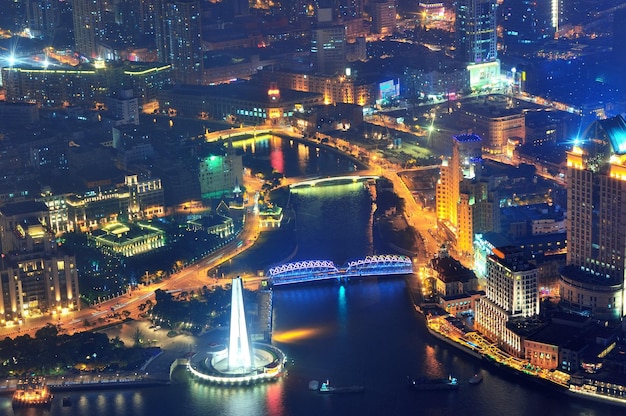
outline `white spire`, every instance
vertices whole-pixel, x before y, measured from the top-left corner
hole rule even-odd
[[[250,344],[247,331],[243,301],[243,284],[242,280],[239,276],[232,279],[231,315],[230,324],[230,335],[228,355],[228,366],[229,370],[246,369],[244,370],[252,369],[252,356]]]

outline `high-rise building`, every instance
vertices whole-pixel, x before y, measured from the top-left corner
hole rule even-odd
[[[60,15],[60,2],[52,0],[27,0],[27,11],[28,27],[30,30],[32,35],[43,36],[52,38],[59,25]]]
[[[75,258],[61,253],[57,247],[50,225],[50,220],[47,206],[42,202],[27,201],[0,206],[0,239],[3,253],[0,262],[0,325],[17,325],[25,319],[42,315],[58,315],[73,310],[80,309],[78,281]]]
[[[374,33],[386,35],[391,34],[395,31],[396,21],[396,8],[394,0],[380,0],[371,4],[372,12],[372,32]]]
[[[552,1],[520,0],[504,0],[499,6],[500,14],[502,17],[501,23],[503,31],[503,39],[506,46],[525,45],[533,44],[544,39],[554,37],[555,30],[552,19]]]
[[[616,9],[614,13],[613,34],[613,55],[616,62],[623,67],[626,63],[626,44],[623,39],[626,39],[626,8]]]
[[[584,136],[584,143],[574,147],[567,155],[567,227],[568,233],[567,246],[567,266],[562,270],[560,288],[562,303],[575,311],[602,319],[620,319],[623,315],[623,290],[626,267],[625,257],[626,249],[626,122],[621,115],[613,118],[595,121]]]
[[[535,267],[523,259],[522,250],[513,246],[493,248],[494,255],[488,255],[486,269],[486,295],[476,304],[475,325],[476,329],[489,338],[497,342],[500,347],[509,352],[516,355],[521,355],[522,351],[521,339],[509,325],[512,321],[527,319],[539,314],[539,294],[537,284],[537,271]]]
[[[312,30],[311,43],[311,52],[313,57],[316,70],[320,73],[332,75],[343,72],[345,68],[347,60],[346,45],[346,31],[345,26],[341,25],[325,24],[318,24],[318,26]]]
[[[458,253],[473,253],[473,238],[474,210],[475,196],[467,192],[461,192],[461,181],[471,181],[476,175],[476,166],[482,163],[481,142],[480,137],[474,134],[465,134],[452,137],[452,156],[443,159],[440,171],[440,177],[436,187],[436,205],[437,219],[448,240],[452,243]],[[466,187],[470,191],[472,188]]]
[[[104,35],[104,14],[105,12],[104,1],[100,0],[74,0],[72,4],[73,23],[76,51],[88,58],[96,58],[98,55],[98,42]]]
[[[456,5],[456,42],[457,58],[470,64],[476,64],[495,61],[497,57],[496,16],[496,0],[457,0]]]
[[[127,124],[139,125],[139,105],[137,97],[134,97],[132,90],[122,90],[120,93],[110,97],[107,97],[106,102],[107,108],[115,121],[116,126]]]
[[[198,171],[201,195],[203,199],[220,198],[225,195],[232,196],[236,188],[242,186],[243,182],[243,169],[242,156],[236,154],[232,151],[228,151],[223,153],[215,153],[201,159],[199,163]]]
[[[201,16],[200,3],[195,0],[176,0],[163,4],[162,20],[158,26],[155,36],[157,44],[157,54],[159,60],[172,65],[173,72],[175,81],[179,84],[202,85],[204,67],[201,31]],[[158,0],[155,3],[155,13],[159,13]]]

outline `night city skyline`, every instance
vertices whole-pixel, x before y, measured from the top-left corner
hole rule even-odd
[[[553,414],[617,414],[626,404],[626,133],[626,0],[220,0],[0,0],[0,340],[0,405],[1,409],[43,406],[45,414],[171,414],[171,407],[155,408],[148,385],[171,405],[183,394],[189,414],[307,414],[408,414],[419,400],[426,414],[529,414],[544,410]],[[386,333],[385,347],[363,345],[375,332]],[[404,364],[382,361],[383,356],[398,357]]]

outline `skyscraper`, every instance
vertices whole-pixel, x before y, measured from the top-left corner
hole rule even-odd
[[[576,312],[594,316],[601,319],[619,319],[623,314],[623,290],[626,264],[626,122],[623,117],[617,116],[613,118],[594,122],[583,136],[585,142],[573,148],[567,155],[567,213],[568,244],[567,251],[567,266],[562,270],[560,288],[562,302]]]
[[[474,179],[476,172],[476,166],[482,162],[481,143],[480,137],[474,134],[457,135],[452,137],[452,156],[443,159],[440,169],[440,177],[436,187],[436,199],[437,219],[442,229],[446,230],[447,238],[452,242],[458,253],[471,253],[473,249],[473,206],[476,198],[471,193],[461,192],[461,181]]]
[[[533,44],[543,39],[550,38],[554,36],[555,29],[553,25],[552,12],[553,1],[521,0],[504,0],[499,7],[502,18],[503,37],[506,46]]]
[[[80,309],[78,277],[75,258],[60,253],[51,230],[49,210],[43,202],[26,201],[3,205],[0,209],[0,240],[3,254],[0,259],[0,325],[4,326],[10,322],[17,324],[24,319],[52,313],[56,314]]]
[[[204,67],[201,31],[201,14],[199,1],[193,0],[176,0],[163,4],[161,21],[157,28],[156,36],[158,59],[166,63],[172,64],[175,81],[180,84],[202,85]],[[155,0],[155,15],[159,15],[159,0]]]
[[[371,4],[372,12],[372,32],[380,34],[391,34],[395,31],[396,19],[396,8],[394,0],[379,0]]]
[[[59,25],[60,15],[60,2],[52,0],[42,0],[38,1],[34,0],[27,0],[27,13],[28,25],[31,32],[33,34],[50,37],[54,37],[54,32]]]
[[[102,38],[104,31],[104,2],[101,0],[74,0],[72,4],[73,23],[75,40],[75,49],[81,54],[89,58],[95,58],[98,56],[97,41]]]
[[[496,20],[496,0],[457,0],[456,5],[456,42],[457,58],[468,63],[477,63],[492,62],[497,59]]]
[[[493,248],[494,254],[487,257],[486,288],[486,296],[481,299],[476,306],[475,327],[483,334],[498,343],[500,347],[509,352],[517,355],[521,354],[522,349],[520,337],[507,324],[512,321],[533,317],[539,313],[539,293],[537,287],[537,270],[533,265],[525,261],[522,256],[522,250],[513,246]]]
[[[320,7],[317,11],[317,26],[312,30],[311,41],[311,52],[316,70],[321,73],[333,75],[338,72],[343,72],[347,61],[346,54],[346,29],[344,25],[336,24],[333,18],[333,11],[331,7],[324,8]]]

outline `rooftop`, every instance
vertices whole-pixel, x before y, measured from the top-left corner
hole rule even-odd
[[[8,217],[17,215],[21,215],[40,212],[48,212],[48,208],[45,203],[41,202],[33,201],[22,201],[24,202],[19,202],[5,205],[0,208],[0,212],[3,216]]]

